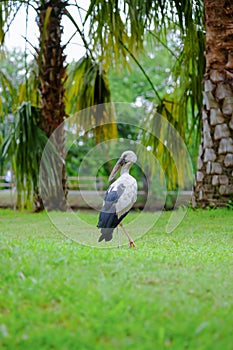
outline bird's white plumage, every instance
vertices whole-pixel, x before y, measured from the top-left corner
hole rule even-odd
[[[119,198],[116,203],[116,213],[119,219],[122,215],[123,215],[130,210],[136,201],[137,197],[137,183],[134,177],[127,173],[123,173],[109,188],[109,190],[117,191],[117,190],[121,184],[125,187],[124,191],[123,192]]]

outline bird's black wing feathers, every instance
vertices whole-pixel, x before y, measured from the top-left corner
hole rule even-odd
[[[120,197],[124,191],[126,187],[125,186],[124,184],[120,184],[115,191],[113,188],[114,187],[110,187],[106,193],[105,196],[104,201],[107,202],[111,202],[113,203],[117,201]]]
[[[123,217],[118,219],[118,217],[116,213],[116,204],[118,200],[124,191],[126,187],[122,184],[120,184],[115,191],[112,186],[109,189],[106,193],[104,200],[104,204],[101,210],[97,227],[101,228],[101,232],[102,234],[99,239],[99,242],[103,240],[108,241],[112,239],[112,233],[114,229],[119,223],[122,219]]]

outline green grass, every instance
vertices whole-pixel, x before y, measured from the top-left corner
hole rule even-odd
[[[233,271],[232,247],[233,239],[233,210],[190,211],[175,231],[169,235],[164,232],[170,213],[164,213],[148,233],[136,241],[137,249],[131,250],[124,246],[120,248],[100,249],[80,245],[61,234],[51,222],[46,213],[38,214],[19,213],[8,210],[0,210],[0,237],[1,241],[0,254],[0,348],[10,350],[45,350],[49,349],[64,350],[122,349],[147,350],[161,349],[184,350],[231,350],[233,341],[232,333],[233,325],[233,301],[232,297],[233,285],[232,279]],[[89,213],[80,213],[84,221],[96,224],[97,216]],[[150,220],[155,214],[147,213],[143,216]],[[130,221],[138,214],[129,215]],[[62,214],[54,213],[59,218]]]

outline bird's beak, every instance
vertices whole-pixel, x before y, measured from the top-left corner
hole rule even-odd
[[[116,175],[118,171],[124,163],[124,159],[122,158],[120,158],[115,165],[110,175],[108,180],[109,180],[110,183],[114,178]]]

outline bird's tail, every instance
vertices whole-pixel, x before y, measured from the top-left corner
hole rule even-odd
[[[112,240],[113,236],[112,235],[114,228],[102,228],[101,231],[101,236],[99,238],[98,242],[101,242],[103,240],[108,241]]]

